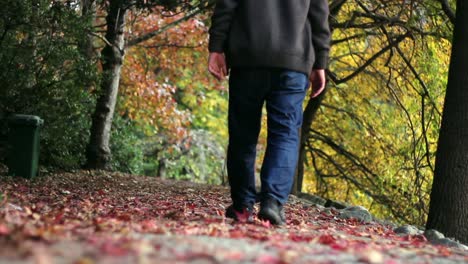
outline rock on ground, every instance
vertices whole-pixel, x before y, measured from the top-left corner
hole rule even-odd
[[[338,216],[340,218],[345,219],[349,219],[354,218],[362,222],[367,223],[372,222],[373,218],[369,211],[365,208],[361,206],[352,206],[346,208],[342,210]]]
[[[423,232],[416,227],[412,225],[404,225],[394,229],[394,232],[398,234],[407,235],[418,235],[422,233]]]

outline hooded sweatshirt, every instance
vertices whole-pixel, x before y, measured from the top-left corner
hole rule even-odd
[[[229,67],[276,67],[299,71],[308,74],[314,69],[323,69],[327,67],[330,45],[330,31],[328,21],[329,9],[327,0],[218,0],[212,18],[212,22],[210,30],[209,51],[225,53]]]

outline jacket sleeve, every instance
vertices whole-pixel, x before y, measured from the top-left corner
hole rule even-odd
[[[209,31],[210,36],[209,41],[209,52],[224,52],[226,43],[228,37],[232,19],[234,15],[235,10],[238,5],[239,0],[217,0],[216,6],[212,18],[212,22],[211,27]]]
[[[329,57],[331,34],[328,21],[329,11],[328,0],[311,0],[310,8],[308,17],[311,24],[312,30],[312,40],[316,57],[315,62],[313,66],[314,69],[323,69],[327,68]]]

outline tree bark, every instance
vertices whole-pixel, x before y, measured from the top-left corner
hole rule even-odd
[[[124,57],[124,46],[125,42],[124,35],[124,28],[125,18],[127,10],[123,8],[124,4],[124,0],[114,0],[109,2],[108,14],[106,18],[107,26],[105,38],[107,43],[101,53],[102,61],[102,81],[95,111],[92,117],[92,124],[90,132],[90,139],[87,148],[87,162],[86,167],[92,169],[110,169],[111,152],[109,144],[112,123],[118,92],[121,69]]]
[[[85,19],[87,26],[89,26],[89,30],[92,31],[93,23],[95,21],[96,15],[96,5],[95,0],[82,0],[81,3],[81,14],[84,19]],[[91,34],[87,34],[85,37],[84,35],[81,43],[79,43],[79,47],[83,55],[91,61],[95,58],[93,42],[93,38]]]
[[[454,237],[464,243],[468,243],[468,3],[464,0],[457,0],[456,18],[450,67],[442,121],[436,158],[436,166],[432,190],[428,220],[426,227],[440,231],[449,237]]]

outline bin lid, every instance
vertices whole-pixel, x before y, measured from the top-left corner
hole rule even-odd
[[[40,117],[31,115],[15,114],[16,115],[9,116],[8,120],[10,124],[27,125],[35,126],[39,126],[43,125],[44,121]]]

